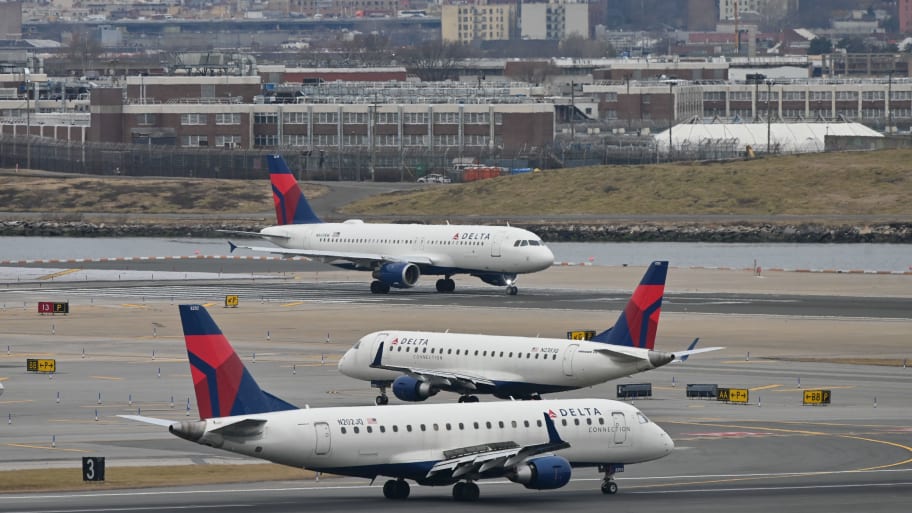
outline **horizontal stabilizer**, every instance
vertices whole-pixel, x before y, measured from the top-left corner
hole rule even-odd
[[[177,421],[143,416],[139,415],[116,415],[119,417],[134,421],[142,422],[144,423],[156,425],[164,427],[169,427]]]
[[[687,360],[691,355],[696,354],[714,351],[724,349],[724,347],[712,347],[697,349],[695,347],[699,341],[699,336],[691,343],[687,350],[675,352],[673,354],[675,358],[674,362],[683,362]]]
[[[221,426],[209,431],[218,433],[226,437],[235,438],[250,438],[262,436],[263,428],[267,421],[262,419],[244,419],[237,422]]]

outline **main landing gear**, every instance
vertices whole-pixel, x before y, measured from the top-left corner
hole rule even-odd
[[[388,499],[401,500],[407,499],[410,493],[410,486],[405,480],[401,479],[389,480],[384,483],[383,490],[384,497]]]
[[[514,285],[510,285],[506,287],[505,291],[506,295],[509,295],[514,296],[518,294],[518,288]]]
[[[438,279],[436,282],[436,289],[438,292],[445,293],[453,292],[455,289],[455,282],[448,276],[443,279]]]
[[[618,490],[618,486],[614,479],[614,476],[619,467],[615,465],[600,465],[599,470],[604,472],[604,476],[601,485],[601,490],[603,494],[610,495],[616,494]]]
[[[471,395],[461,395],[458,400],[458,403],[474,403],[479,402],[479,398],[477,396]]]
[[[473,502],[479,500],[480,492],[478,486],[474,482],[468,481],[466,482],[459,482],[454,485],[453,490],[453,498],[457,501]]]
[[[380,390],[380,394],[375,399],[375,405],[386,405],[390,402],[386,391],[387,387],[386,384],[388,384],[387,382],[380,382],[385,384],[373,384]]]
[[[389,293],[390,289],[390,284],[377,280],[371,282],[370,289],[373,294],[385,294]]]

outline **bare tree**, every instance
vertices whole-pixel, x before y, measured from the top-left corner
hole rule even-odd
[[[597,58],[610,57],[615,55],[614,49],[608,42],[596,40],[587,39],[577,33],[573,33],[561,42],[560,47],[561,56],[575,58]]]
[[[416,46],[403,48],[399,54],[406,67],[424,81],[439,81],[454,78],[456,74],[455,66],[458,61],[468,55],[467,48],[463,45],[438,41],[428,41]]]
[[[66,53],[68,58],[71,62],[79,62],[84,76],[88,68],[91,67],[103,52],[103,49],[99,40],[90,34],[87,29],[82,29],[70,33],[69,42]]]
[[[511,78],[520,81],[537,84],[541,83],[551,76],[557,74],[558,70],[557,66],[550,61],[515,61],[506,63],[505,74]]]

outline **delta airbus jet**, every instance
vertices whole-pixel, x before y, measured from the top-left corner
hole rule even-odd
[[[279,247],[239,246],[230,241],[231,252],[238,248],[289,256],[302,256],[312,258],[345,269],[370,271],[374,279],[370,287],[372,293],[388,293],[391,287],[409,288],[415,285],[422,274],[444,276],[436,282],[437,292],[453,292],[456,288],[451,276],[468,273],[491,285],[504,286],[507,294],[516,295],[518,291],[516,285],[517,275],[545,270],[553,264],[554,255],[538,236],[527,230],[508,226],[392,224],[364,223],[360,220],[349,220],[342,223],[325,223],[313,212],[292,173],[280,155],[267,156],[278,224],[255,232],[224,231],[230,233],[258,236],[268,240]]]
[[[588,341],[508,336],[390,330],[371,333],[363,337],[343,355],[338,365],[341,372],[350,377],[367,381],[381,391],[375,402],[380,405],[389,403],[386,389],[391,387],[395,396],[403,401],[423,401],[442,390],[459,393],[459,402],[476,402],[479,394],[492,394],[498,398],[539,399],[541,394],[565,391],[591,386],[686,359],[688,355],[722,349],[718,347],[695,349],[696,341],[686,350],[669,353],[654,349],[668,266],[668,261],[658,261],[651,264],[614,326]]]
[[[387,499],[406,499],[410,492],[409,480],[427,486],[453,486],[452,493],[455,500],[472,501],[479,499],[478,480],[503,477],[535,491],[561,488],[569,482],[573,467],[595,467],[605,474],[600,488],[606,495],[618,492],[613,476],[626,465],[658,459],[671,453],[675,445],[665,431],[630,404],[604,399],[580,399],[498,403],[336,407],[299,409],[261,389],[203,306],[183,305],[179,306],[199,412],[200,420],[171,420],[132,415],[122,417],[166,427],[172,434],[193,442],[281,464],[334,474],[367,478],[389,477],[382,489]]]

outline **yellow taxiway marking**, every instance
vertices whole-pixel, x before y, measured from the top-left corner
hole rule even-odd
[[[286,307],[296,306],[306,303],[303,301],[295,301],[293,302],[282,304],[279,306]]]
[[[748,389],[752,392],[755,391],[766,390],[780,387],[784,386],[781,384],[769,384],[771,385],[767,385]]]
[[[77,449],[72,449],[62,448],[43,446],[24,444],[8,443],[7,446],[11,447],[28,448],[50,450],[55,451],[74,452],[87,453],[92,451]]]
[[[131,308],[145,308],[148,306],[144,304],[121,304],[122,307]]]
[[[123,378],[122,377],[102,376],[91,376],[89,377],[94,379],[109,380],[115,381],[119,380],[123,380]]]
[[[208,308],[220,303],[216,303],[208,302],[210,303],[205,303],[201,306],[207,307]]]
[[[0,404],[6,405],[9,404],[17,404],[30,403],[35,401],[33,400],[7,400],[5,401],[0,401]]]
[[[39,280],[50,280],[62,276],[74,273],[80,271],[81,269],[76,268],[74,269],[69,269],[50,274],[42,276],[37,278]]]
[[[822,386],[804,387],[800,388],[796,387],[790,387],[785,389],[775,390],[774,392],[780,393],[791,392],[797,392],[807,390],[818,390],[823,389],[827,390],[844,389],[852,389],[857,388],[853,385],[846,386]]]

